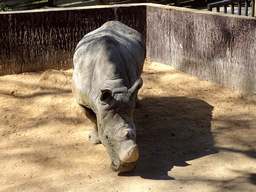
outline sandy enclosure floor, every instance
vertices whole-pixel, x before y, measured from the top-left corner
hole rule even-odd
[[[105,148],[101,145],[92,145],[87,138],[91,128],[89,120],[85,118],[72,97],[71,86],[72,70],[64,71],[50,70],[40,73],[26,73],[0,77],[0,108],[1,112],[0,123],[0,191],[54,191],[108,191],[112,192],[183,191],[209,191],[213,192],[226,191],[256,191],[256,105],[255,101],[245,99],[237,92],[218,86],[183,73],[163,64],[146,62],[142,76],[144,84],[139,93],[140,107],[135,109],[134,120],[137,130],[137,141],[140,152],[140,156],[136,169],[128,173],[120,173],[112,172],[109,168],[110,160]]]

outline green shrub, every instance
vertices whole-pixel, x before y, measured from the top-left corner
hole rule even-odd
[[[0,2],[0,12],[12,11],[12,9],[6,6],[2,0]]]

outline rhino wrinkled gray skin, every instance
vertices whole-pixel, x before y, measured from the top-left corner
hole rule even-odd
[[[139,156],[139,151],[136,142],[136,129],[133,120],[133,113],[137,100],[137,94],[142,85],[141,75],[145,58],[145,44],[142,35],[135,30],[117,21],[109,21],[97,29],[84,36],[77,46],[75,52],[73,60],[74,64],[73,83],[73,89],[74,97],[86,116],[91,121],[93,128],[89,135],[89,140],[94,144],[102,143],[107,150],[111,160],[111,170],[122,172],[134,169],[135,163]]]

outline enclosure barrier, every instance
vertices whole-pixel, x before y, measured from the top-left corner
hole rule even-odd
[[[30,10],[44,8],[48,8],[46,9],[53,8],[59,8],[76,7],[87,6],[104,5],[115,4],[136,3],[142,3],[146,0],[43,0],[45,1],[39,0],[0,0],[0,12],[1,10],[1,4],[9,10],[17,11],[18,10]],[[166,0],[166,3],[170,1],[172,0]],[[176,1],[183,1],[187,1],[185,0],[178,0]],[[150,0],[153,1],[155,0]]]
[[[77,44],[84,35],[100,26],[107,21],[112,20],[117,20],[139,31],[143,36],[146,42],[146,56],[149,61],[159,62],[167,64],[176,69],[204,80],[227,87],[236,89],[244,93],[256,94],[256,19],[249,17],[224,14],[213,12],[196,10],[184,8],[150,4],[131,4],[127,5],[103,6],[73,8],[66,8],[35,11],[27,11],[0,13],[0,75],[2,75],[32,71],[37,71],[49,69],[67,69],[72,67],[72,60],[75,48]]]
[[[227,13],[227,8],[230,4],[231,6],[231,14],[234,14],[235,7],[235,3],[238,3],[238,15],[242,15],[242,3],[245,3],[245,11],[244,15],[247,16],[248,16],[248,11],[249,3],[252,2],[252,11],[251,16],[254,17],[255,15],[255,0],[250,1],[248,0],[222,0],[224,1],[220,1],[211,3],[210,2],[207,6],[208,11],[212,11],[212,8],[216,7],[218,13],[219,11],[220,13],[220,7],[223,6],[224,6],[224,13]]]

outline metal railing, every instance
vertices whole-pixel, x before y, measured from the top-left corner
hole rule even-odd
[[[227,13],[228,6],[231,6],[231,14],[234,14],[235,12],[235,7],[237,4],[238,8],[238,15],[242,15],[242,7],[244,4],[244,15],[246,16],[250,15],[248,13],[248,8],[250,5],[250,1],[251,3],[251,8],[252,6],[251,15],[253,18],[255,15],[255,0],[222,0],[224,1],[220,1],[211,3],[210,2],[207,6],[208,11],[212,11],[212,10],[215,6],[217,10],[217,12],[220,12],[220,7],[224,6],[224,13]]]

